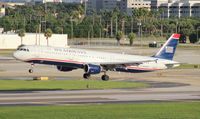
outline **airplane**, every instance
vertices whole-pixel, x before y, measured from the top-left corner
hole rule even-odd
[[[156,54],[152,56],[143,56],[135,55],[121,54],[104,52],[94,51],[82,49],[58,47],[47,46],[29,45],[23,45],[19,46],[15,52],[13,53],[13,57],[21,61],[31,63],[31,68],[29,69],[29,73],[33,73],[34,64],[55,65],[59,71],[66,72],[72,71],[80,68],[84,70],[83,78],[89,79],[91,75],[98,74],[102,72],[104,73],[101,78],[104,82],[105,81],[109,80],[109,76],[105,73],[108,71],[128,72],[133,73],[149,72],[159,70],[167,69],[176,67],[180,65],[180,63],[172,60],[173,59],[180,36],[180,34],[172,34],[171,36]]]

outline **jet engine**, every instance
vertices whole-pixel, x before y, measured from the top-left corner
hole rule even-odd
[[[84,66],[84,71],[89,74],[99,74],[102,70],[101,66],[98,65],[88,64]]]
[[[68,72],[74,70],[75,68],[68,67],[58,66],[57,65],[57,69],[60,71],[64,72]]]

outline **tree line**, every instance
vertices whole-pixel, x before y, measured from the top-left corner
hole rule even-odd
[[[6,16],[0,18],[0,27],[4,28],[5,33],[9,31],[17,32],[23,28],[25,32],[36,33],[40,32],[44,34],[47,29],[51,29],[53,33],[64,34],[68,34],[70,38],[78,37],[85,38],[96,38],[100,37],[107,38],[114,37],[117,39],[119,35],[131,36],[130,33],[134,33],[141,37],[156,36],[161,36],[166,37],[174,33],[180,33],[186,36],[194,36],[191,38],[195,38],[199,30],[200,22],[200,18],[175,18],[177,17],[169,18],[163,18],[163,10],[161,9],[157,11],[150,11],[144,8],[134,9],[131,16],[130,16],[123,12],[120,12],[117,8],[112,11],[103,10],[98,13],[92,10],[90,16],[85,16],[84,5],[80,4],[74,4],[60,3],[56,4],[48,3],[45,8],[45,4],[33,5],[21,6],[17,6],[14,8],[6,8]]]

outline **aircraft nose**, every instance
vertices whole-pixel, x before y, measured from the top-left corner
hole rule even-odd
[[[19,59],[19,54],[16,50],[13,54],[13,56],[15,59]]]

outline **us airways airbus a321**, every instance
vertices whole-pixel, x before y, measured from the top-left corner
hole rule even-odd
[[[172,34],[170,38],[166,42],[156,54],[152,56],[144,56],[132,55],[112,53],[92,51],[88,50],[71,48],[52,47],[48,46],[28,45],[20,45],[17,49],[12,55],[18,60],[26,62],[31,63],[31,68],[29,69],[29,73],[33,73],[33,68],[34,64],[38,64],[55,65],[59,71],[67,72],[70,71],[75,70],[80,68],[84,70],[83,78],[88,79],[91,75],[98,74],[102,72],[104,73],[101,78],[101,79],[105,81],[109,80],[109,76],[105,73],[108,71],[113,71],[130,72],[135,73],[142,72],[146,72],[165,69],[173,68],[179,66],[179,62],[173,61],[173,59],[180,36],[180,34]]]

